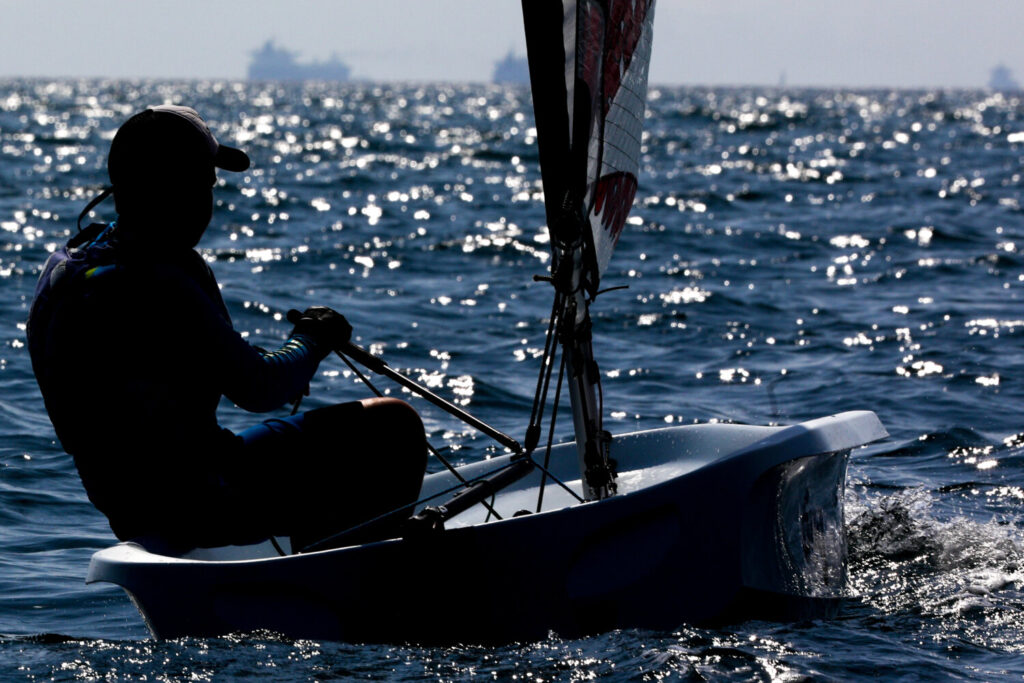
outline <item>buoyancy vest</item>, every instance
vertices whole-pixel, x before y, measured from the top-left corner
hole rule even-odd
[[[111,238],[115,225],[94,223],[75,235],[62,247],[50,255],[44,265],[36,286],[27,328],[28,345],[33,368],[41,384],[47,376],[44,363],[46,342],[51,336],[50,328],[56,319],[55,310],[58,306],[65,305],[77,294],[84,290],[83,283],[87,280],[105,275],[118,267],[115,262],[115,249]]]

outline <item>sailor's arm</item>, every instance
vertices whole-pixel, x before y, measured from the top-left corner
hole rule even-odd
[[[328,342],[310,330],[297,327],[279,349],[264,352],[250,344],[234,329],[221,308],[196,282],[183,278],[175,278],[172,308],[177,309],[178,315],[168,311],[172,320],[177,319],[183,337],[179,343],[200,347],[200,353],[192,355],[205,382],[209,381],[222,394],[241,408],[255,412],[264,412],[276,409],[304,393],[320,362],[332,350]]]
[[[238,341],[258,354],[261,364],[259,369],[252,368],[252,358],[244,358],[235,370],[227,373],[223,394],[242,408],[256,412],[272,410],[301,395],[307,388],[320,362],[331,351],[349,340],[352,329],[345,317],[326,307],[314,306],[301,313],[290,311],[288,318],[295,326],[286,342],[277,350],[268,352],[256,349],[242,340],[239,334],[231,328],[232,345],[237,346]]]

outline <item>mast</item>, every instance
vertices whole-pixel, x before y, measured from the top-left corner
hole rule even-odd
[[[559,339],[569,373],[570,394],[581,475],[586,500],[599,500],[616,492],[614,462],[609,458],[610,435],[603,428],[599,370],[593,354],[589,306],[597,294],[599,283],[623,228],[636,192],[654,13],[654,0],[522,0],[546,211],[552,251],[552,281],[556,290]]]
[[[616,479],[615,463],[610,457],[611,434],[603,429],[603,407],[599,397],[599,369],[593,353],[589,302],[584,289],[584,249],[571,247],[563,251],[558,268],[567,268],[570,275],[558,332],[567,370],[578,459],[585,501],[600,500],[616,493]]]

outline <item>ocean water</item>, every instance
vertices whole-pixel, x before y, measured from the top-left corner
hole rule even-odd
[[[224,140],[243,145],[255,162],[249,173],[221,175],[216,215],[200,247],[219,279],[236,324],[255,343],[270,347],[289,331],[281,316],[288,308],[325,303],[346,313],[361,343],[505,432],[523,436],[552,292],[531,276],[545,273],[549,258],[528,90],[481,85],[257,85],[239,82],[5,81],[0,90],[0,523],[0,677],[4,680],[223,680],[227,678],[449,680],[772,680],[884,678],[994,680],[1024,677],[1024,417],[1024,218],[1020,203],[1024,131],[1021,99],[982,92],[652,88],[638,201],[602,285],[629,287],[599,296],[593,311],[609,427],[613,433],[695,422],[788,423],[849,409],[874,409],[892,437],[852,454],[846,499],[851,558],[849,597],[836,619],[785,624],[751,621],[708,630],[684,624],[667,632],[624,630],[573,641],[558,637],[500,647],[359,645],[289,640],[267,633],[161,642],[151,640],[137,612],[118,588],[83,585],[89,555],[115,541],[55,440],[32,375],[23,332],[37,272],[46,256],[73,233],[76,215],[105,180],[105,151],[119,123],[145,105],[170,101],[196,106]],[[490,442],[416,399],[433,443],[458,462],[478,461],[492,451]],[[367,395],[346,367],[325,360],[306,407]],[[472,608],[455,566],[447,585],[423,589],[452,591],[453,603]],[[240,429],[257,418],[224,404],[223,424]],[[692,561],[703,562],[714,549],[695,549]],[[96,218],[112,219],[113,206],[104,204]]]

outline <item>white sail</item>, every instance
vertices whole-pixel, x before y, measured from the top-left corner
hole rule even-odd
[[[524,0],[524,13],[549,225],[557,240],[570,244],[583,230],[590,270],[586,277],[588,289],[594,290],[607,265],[630,211],[637,188],[654,14],[654,0],[564,0],[560,5],[540,0]],[[584,226],[565,219],[569,215],[586,217]],[[553,77],[559,64],[562,78]]]

